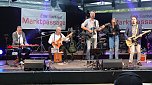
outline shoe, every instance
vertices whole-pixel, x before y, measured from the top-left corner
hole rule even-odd
[[[134,63],[130,62],[128,64],[129,68],[131,66],[133,66],[133,64]]]
[[[129,62],[129,65],[133,64],[131,63],[133,62]]]
[[[68,64],[68,62],[66,61],[64,61],[63,64]]]
[[[24,65],[24,62],[22,61],[20,61],[20,65]]]
[[[142,66],[141,62],[138,62],[137,65]]]
[[[91,64],[93,62],[91,61],[87,61],[87,65]]]

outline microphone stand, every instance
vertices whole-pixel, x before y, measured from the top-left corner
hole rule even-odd
[[[45,35],[43,31],[42,33],[39,27],[40,40],[40,45],[37,49],[37,52],[40,48],[40,52],[43,53],[46,51],[46,50],[43,44],[43,36],[41,35]]]
[[[22,49],[20,40],[21,34],[18,39],[19,41],[19,45],[18,54],[18,58],[20,58],[19,61],[22,61],[22,59],[20,51]]]
[[[114,59],[115,57],[115,38],[116,38],[115,34],[113,34],[114,38]]]
[[[8,45],[8,41],[7,43],[8,37],[8,35],[7,34],[3,35],[5,36],[6,45],[6,49],[5,52],[6,50],[5,59],[6,57],[5,61],[5,65],[9,65],[7,60],[7,56],[8,48],[7,49]]]

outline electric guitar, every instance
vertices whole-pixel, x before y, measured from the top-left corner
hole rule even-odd
[[[90,38],[97,33],[96,32],[96,31],[100,30],[99,31],[105,28],[98,27],[100,28],[93,27],[91,28],[90,29],[94,32],[91,33],[87,31],[86,32],[87,37]],[[106,26],[107,26],[111,23],[105,23],[107,24],[103,24]]]
[[[69,34],[64,38],[60,37],[57,41],[53,42],[52,41],[52,45],[54,48],[58,48],[62,45],[62,41],[64,41],[68,38],[72,36],[73,32],[72,32]]]
[[[136,41],[139,37],[143,37],[141,36],[147,33],[151,32],[151,30],[150,30],[143,32],[144,33],[137,35],[139,36],[133,37],[135,36],[129,37],[131,40],[126,40],[126,43],[128,47],[132,46],[132,43],[135,42],[136,42]]]

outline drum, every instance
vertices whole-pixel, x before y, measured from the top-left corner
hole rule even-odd
[[[55,63],[62,62],[62,53],[54,53],[54,61]]]

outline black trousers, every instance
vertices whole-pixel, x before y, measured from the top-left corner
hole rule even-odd
[[[25,59],[29,59],[31,57],[29,55],[31,51],[31,48],[27,47],[25,48],[17,48],[14,50],[18,52],[18,57],[19,61],[21,61]],[[24,51],[25,55],[23,56],[22,54]]]

